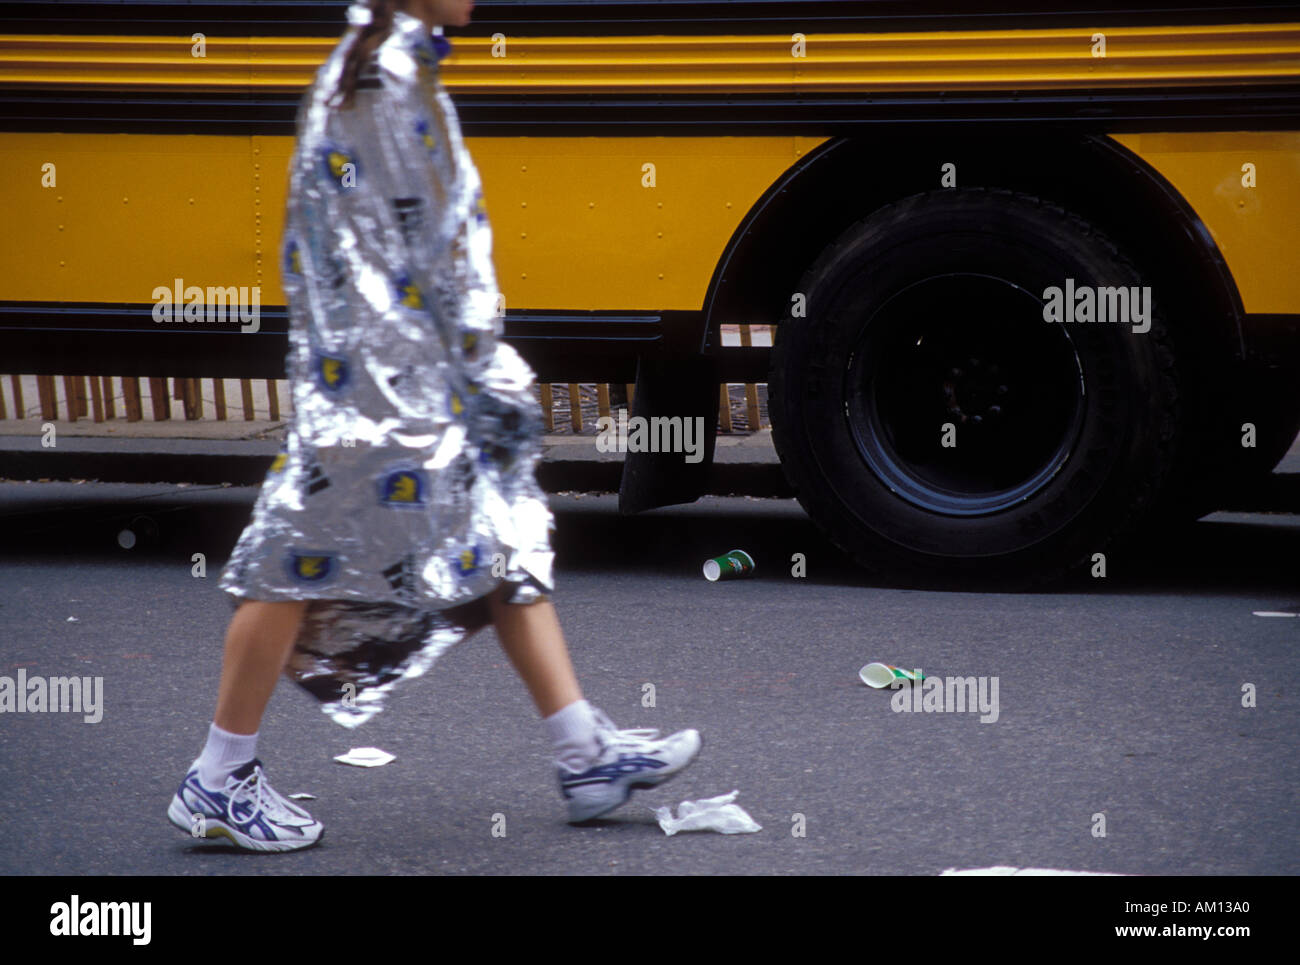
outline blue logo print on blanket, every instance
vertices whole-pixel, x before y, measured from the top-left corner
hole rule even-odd
[[[462,576],[471,576],[480,569],[480,552],[478,546],[464,548],[458,554],[455,560],[456,571]]]
[[[288,275],[301,277],[303,273],[301,249],[296,239],[291,238],[285,246],[283,271]]]
[[[324,582],[335,574],[335,555],[330,553],[302,553],[291,551],[289,562],[290,575],[299,582],[315,583]]]
[[[385,474],[380,481],[380,504],[396,508],[423,508],[427,503],[427,484],[423,473],[417,470],[403,469]]]
[[[346,358],[339,356],[328,355],[317,352],[315,356],[313,368],[317,383],[326,392],[333,395],[337,395],[346,389],[350,383],[350,369]]]
[[[359,166],[352,152],[342,147],[326,144],[321,150],[323,170],[326,177],[337,189],[342,190],[357,187],[359,172]]]
[[[395,298],[401,307],[410,311],[423,312],[425,305],[423,295],[419,287],[409,275],[403,274],[394,281]]]

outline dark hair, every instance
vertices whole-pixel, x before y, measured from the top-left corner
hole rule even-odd
[[[406,0],[367,0],[366,4],[371,12],[371,22],[361,28],[346,54],[339,79],[337,92],[341,97],[341,107],[348,108],[352,106],[361,70],[392,29],[394,11],[406,8]]]

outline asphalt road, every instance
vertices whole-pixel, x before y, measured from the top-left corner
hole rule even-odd
[[[875,586],[825,543],[793,502],[733,497],[621,519],[611,497],[557,497],[558,607],[586,694],[622,727],[700,728],[706,742],[697,763],[664,788],[642,793],[594,827],[566,826],[538,716],[489,631],[451,651],[425,677],[406,684],[379,718],[352,733],[330,722],[307,695],[282,682],[263,725],[260,754],[277,789],[317,795],[307,805],[327,826],[322,845],[306,852],[263,857],[193,840],[165,821],[167,802],[201,744],[211,715],[230,606],[215,581],[257,494],[253,488],[2,483],[0,495],[0,675],[102,676],[102,720],[91,725],[75,714],[0,714],[0,873],[120,875],[475,873],[843,873],[936,875],[946,869],[1010,865],[1138,874],[1296,874],[1299,870],[1297,670],[1300,618],[1254,616],[1252,612],[1300,610],[1300,516],[1218,514],[1113,563],[1105,581],[1083,578],[1031,594],[934,592]],[[998,682],[997,720],[976,712],[895,712],[891,693],[864,688],[856,671],[871,659]],[[764,830],[734,837],[705,832],[665,836],[649,808],[733,791]],[[750,581],[710,584],[699,573],[704,558],[740,546],[754,554],[760,570]],[[145,509],[160,525],[159,541],[123,551],[114,541],[121,524]],[[366,770],[334,763],[333,755],[367,744],[397,755],[390,765]],[[194,552],[207,554],[208,578],[191,576]],[[807,577],[792,577],[789,559],[805,553]],[[643,684],[655,685],[655,707],[642,707]],[[1243,685],[1254,685],[1256,707],[1242,707]]]

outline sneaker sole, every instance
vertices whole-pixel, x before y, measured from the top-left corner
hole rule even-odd
[[[595,810],[578,817],[574,817],[574,811],[570,808],[569,824],[582,824],[596,819],[626,804],[634,790],[643,790],[650,789],[664,785],[681,773],[698,757],[703,747],[704,739],[700,734],[700,742],[695,751],[688,760],[675,770],[656,779],[650,779],[634,781],[624,785],[625,792],[622,799],[606,806],[600,806]]]
[[[300,842],[290,841],[269,842],[254,838],[232,827],[221,819],[205,816],[205,833],[201,836],[194,836],[192,830],[192,816],[177,796],[174,796],[168,810],[169,822],[192,837],[207,839],[222,837],[227,838],[233,846],[248,851],[266,853],[278,853],[309,848],[319,843],[324,834],[324,829],[315,839]]]

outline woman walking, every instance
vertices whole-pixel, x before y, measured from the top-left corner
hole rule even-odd
[[[423,673],[447,649],[490,622],[545,721],[570,822],[596,818],[625,802],[633,789],[660,784],[693,761],[702,741],[693,729],[659,740],[657,730],[620,730],[583,699],[552,604],[551,516],[535,477],[542,431],[530,367],[503,341],[488,225],[479,175],[463,143],[456,111],[439,78],[439,63],[450,50],[440,28],[468,23],[473,0],[372,0],[349,8],[350,27],[302,100],[289,190],[282,273],[290,311],[289,369],[295,406],[283,453],[275,460],[220,583],[238,605],[227,632],[217,706],[206,744],[169,805],[171,823],[260,852],[310,847],[322,834],[322,824],[271,788],[255,751],[261,719],[278,676],[285,669],[346,727],[375,715],[395,681]]]

